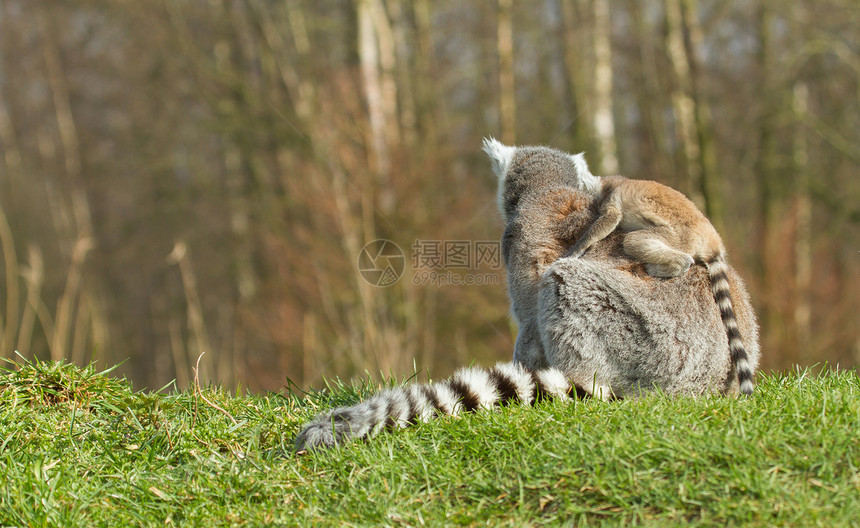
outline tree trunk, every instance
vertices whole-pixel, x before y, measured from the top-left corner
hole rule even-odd
[[[390,180],[391,168],[390,149],[395,145],[399,134],[396,115],[397,93],[394,75],[394,58],[393,39],[387,17],[379,0],[361,0],[358,4],[358,49],[369,120],[371,156],[373,171],[379,184],[379,196],[378,205],[381,211],[387,215],[393,212],[395,205],[395,194]]]
[[[647,25],[645,14],[640,2],[630,2],[636,35],[639,42],[639,64],[638,87],[636,91],[637,103],[640,109],[644,128],[648,141],[640,147],[639,155],[643,158],[642,163],[652,170],[654,174],[639,177],[656,180],[673,185],[677,185],[677,175],[672,160],[667,157],[669,150],[665,129],[663,110],[667,103],[658,83],[658,71],[654,48],[648,41],[648,35],[653,31]]]
[[[793,114],[795,118],[794,128],[793,159],[795,177],[794,184],[795,239],[794,250],[795,280],[794,311],[793,315],[799,359],[808,364],[812,362],[814,357],[812,348],[812,288],[813,252],[812,211],[809,145],[808,130],[806,124],[809,113],[809,86],[806,80],[795,78],[792,95]],[[808,37],[806,28],[809,24],[809,11],[801,4],[795,4],[791,10],[794,26],[792,33],[797,41],[806,41]],[[860,72],[857,61],[854,65],[855,71]]]
[[[416,100],[416,119],[424,137],[422,144],[435,146],[440,143],[440,130],[445,131],[445,113],[444,98],[437,97],[439,92],[433,83],[417,82],[414,88],[414,92]],[[413,60],[418,73],[417,78],[435,78],[437,72],[433,58],[435,54],[432,35],[432,13],[430,0],[414,0],[413,5],[417,45],[417,56]]]
[[[516,116],[515,85],[513,58],[512,4],[512,0],[498,0],[497,31],[497,42],[499,61],[500,116],[500,132],[502,142],[511,145],[515,144]]]
[[[723,222],[722,215],[722,201],[720,187],[720,174],[712,137],[710,108],[702,88],[701,61],[699,57],[704,41],[701,28],[697,18],[697,0],[682,0],[682,19],[685,31],[689,36],[689,46],[685,48],[690,76],[690,94],[693,104],[693,115],[698,155],[696,163],[701,195],[704,201],[704,212],[718,231],[722,231]]]
[[[695,105],[691,95],[691,78],[688,59],[684,41],[683,26],[682,0],[666,0],[665,5],[667,26],[666,45],[675,76],[675,84],[672,96],[672,103],[675,122],[676,136],[681,147],[682,161],[681,165],[686,176],[686,182],[682,189],[701,209],[705,209],[704,197],[701,192],[701,177],[697,161],[700,156],[700,150],[695,135]]]
[[[14,352],[13,348],[19,327],[18,309],[19,305],[18,276],[18,264],[12,232],[1,204],[0,205],[0,250],[3,254],[5,271],[6,309],[5,318],[0,315],[0,358],[11,358]]]
[[[382,97],[382,108],[386,141],[389,151],[395,149],[400,142],[401,134],[398,117],[398,87],[396,75],[396,58],[395,41],[392,27],[385,9],[380,0],[373,0],[373,16],[376,39],[379,51],[379,61]]]
[[[795,279],[793,315],[799,359],[808,364],[812,357],[810,348],[811,324],[811,311],[810,297],[812,277],[812,240],[811,211],[808,144],[802,117],[808,112],[808,85],[802,81],[797,81],[793,89],[793,104],[795,116],[800,116],[795,127],[793,157],[795,177],[794,188],[795,239],[794,248]]]
[[[593,123],[599,150],[599,169],[602,174],[617,174],[619,170],[615,133],[613,110],[613,90],[612,55],[610,39],[611,33],[611,23],[608,0],[594,0],[594,28],[593,32],[594,44],[594,106]]]
[[[396,60],[396,82],[394,86],[397,92],[398,99],[395,101],[400,104],[400,120],[399,125],[402,132],[402,142],[406,144],[407,149],[412,149],[418,139],[414,78],[416,77],[412,69],[413,62],[411,58],[408,37],[408,22],[402,0],[389,0],[387,4],[390,13]]]
[[[759,119],[759,150],[754,171],[758,178],[760,239],[759,244],[757,269],[762,293],[760,297],[761,308],[762,334],[769,337],[763,341],[763,346],[784,342],[784,337],[779,333],[784,326],[780,320],[780,304],[777,293],[783,291],[778,264],[778,216],[780,195],[779,184],[776,121],[780,110],[775,87],[777,74],[773,58],[771,27],[771,14],[764,1],[759,6],[758,20],[759,46],[758,60],[759,66],[758,90],[762,103]]]
[[[577,26],[578,16],[576,10],[575,2],[566,0],[558,0],[558,8],[561,13],[558,40],[563,50],[565,75],[564,80],[566,94],[564,106],[569,109],[569,135],[572,139],[573,148],[576,152],[589,150],[592,145],[587,133],[590,120],[589,109],[584,97],[585,89],[583,81],[584,63],[581,56],[584,43]]]
[[[384,96],[380,74],[380,59],[377,41],[375,15],[377,0],[360,0],[358,4],[358,48],[361,66],[362,79],[369,120],[369,140],[371,160],[377,173],[387,173],[390,165],[385,127],[385,105],[383,100]]]

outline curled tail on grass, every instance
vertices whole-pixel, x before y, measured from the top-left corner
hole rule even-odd
[[[429,384],[416,384],[383,391],[353,406],[343,407],[321,414],[305,425],[295,440],[295,449],[300,452],[329,448],[344,444],[354,439],[371,437],[386,428],[397,429],[445,415],[457,416],[463,413],[512,404],[532,405],[545,399],[585,398],[586,392],[572,385],[560,370],[553,368],[531,371],[515,363],[501,363],[489,369],[474,367],[460,369],[446,380]]]
[[[732,302],[727,273],[728,273],[727,264],[722,256],[718,255],[705,263],[707,267],[714,298],[719,309],[721,318],[726,330],[731,359],[737,375],[740,393],[747,395],[752,394],[754,389],[753,374],[749,359],[738,325]]]

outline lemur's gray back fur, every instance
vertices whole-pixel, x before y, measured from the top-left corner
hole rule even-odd
[[[484,139],[483,148],[490,158],[492,168],[498,180],[498,203],[505,225],[502,241],[502,253],[507,271],[511,311],[519,327],[513,355],[514,361],[533,369],[547,367],[547,363],[536,322],[537,312],[537,295],[540,278],[549,266],[564,254],[570,245],[572,233],[582,228],[586,219],[581,215],[570,216],[571,212],[587,206],[588,199],[576,190],[581,187],[599,186],[599,180],[592,176],[582,154],[572,155],[546,147],[512,147],[504,145],[494,139]]]
[[[599,250],[579,259],[563,258],[551,266],[543,277],[539,291],[538,324],[548,363],[561,370],[575,383],[589,389],[593,386],[620,397],[636,396],[656,388],[669,394],[694,395],[707,393],[736,394],[739,390],[739,378],[735,374],[727,335],[711,290],[711,281],[705,267],[695,266],[682,276],[668,280],[652,279],[621,255],[621,236],[612,236],[609,244],[599,244]],[[758,328],[748,296],[735,270],[727,268],[726,277],[734,302],[737,323],[746,340],[749,366],[754,370],[759,360]]]

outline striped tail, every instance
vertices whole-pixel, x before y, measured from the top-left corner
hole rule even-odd
[[[712,287],[714,298],[719,309],[722,321],[726,329],[731,357],[737,376],[741,393],[747,395],[752,394],[754,388],[753,373],[745,346],[740,333],[732,302],[727,274],[727,264],[721,254],[706,263]]]
[[[544,399],[585,397],[586,392],[574,387],[559,370],[553,368],[531,371],[515,363],[501,363],[489,369],[471,367],[458,370],[447,380],[430,384],[418,384],[387,390],[353,406],[341,407],[319,415],[306,425],[295,439],[295,449],[300,452],[329,448],[347,443],[353,439],[368,438],[387,428],[395,429],[430,420],[442,415],[456,416],[460,414],[514,403],[532,405]]]

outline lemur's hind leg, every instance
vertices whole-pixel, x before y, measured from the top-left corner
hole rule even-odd
[[[627,255],[639,261],[643,262],[649,275],[661,278],[668,278],[680,276],[686,272],[694,262],[693,256],[673,248],[668,244],[660,232],[660,228],[632,231],[626,234],[623,243],[624,250]]]

